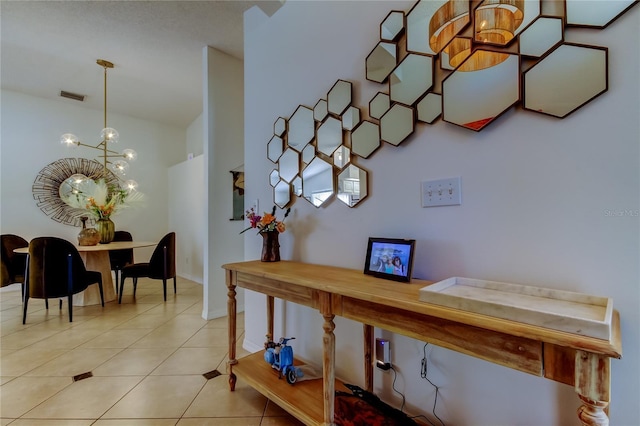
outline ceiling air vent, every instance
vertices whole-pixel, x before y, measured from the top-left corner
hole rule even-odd
[[[84,101],[85,95],[78,94],[65,91],[61,91],[60,94],[61,97],[63,97],[75,100],[82,102]]]

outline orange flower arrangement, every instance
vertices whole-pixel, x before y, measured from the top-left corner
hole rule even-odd
[[[242,231],[241,234],[251,229],[258,229],[258,233],[262,233],[276,231],[280,233],[285,232],[286,228],[283,220],[289,215],[291,208],[287,209],[282,221],[278,221],[275,215],[276,211],[275,205],[271,213],[265,212],[262,217],[256,214],[253,208],[246,211],[246,218],[250,221],[250,226]]]

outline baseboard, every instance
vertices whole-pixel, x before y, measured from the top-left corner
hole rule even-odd
[[[201,277],[193,276],[189,274],[181,273],[176,274],[181,278],[183,278],[197,283],[201,285],[203,285],[203,278]]]
[[[224,309],[218,309],[206,312],[203,312],[203,316],[206,320],[210,320],[218,318],[225,317],[228,315],[227,308],[222,308]],[[236,309],[237,313],[244,312],[244,305],[242,304],[238,304]]]

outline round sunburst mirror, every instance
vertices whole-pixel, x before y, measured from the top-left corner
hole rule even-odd
[[[60,193],[70,190],[69,179],[78,178],[79,175],[93,179],[104,178],[108,186],[119,186],[120,182],[117,176],[107,169],[106,173],[102,164],[96,161],[82,158],[63,158],[47,165],[38,173],[32,187],[33,196],[42,212],[51,217],[54,221],[71,226],[81,226],[81,221],[77,209],[71,207],[62,201]]]

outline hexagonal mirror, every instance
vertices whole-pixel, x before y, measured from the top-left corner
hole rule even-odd
[[[562,118],[579,108],[608,89],[607,74],[608,61],[606,48],[591,46],[583,46],[564,44],[557,48],[550,54],[524,73],[524,96],[523,105],[525,109]]]
[[[619,0],[615,1],[609,0],[595,0],[589,1],[587,6],[583,0],[565,0],[566,16],[567,25],[578,26],[584,26],[602,28],[606,26],[633,6],[638,3],[636,0]]]
[[[369,54],[366,58],[365,63],[365,75],[367,80],[373,81],[379,83],[385,82],[391,72],[397,66],[398,49],[396,43],[380,42],[376,46]]]
[[[351,149],[352,153],[363,158],[368,158],[381,144],[379,126],[372,122],[364,120],[354,130],[351,135]]]
[[[286,119],[279,117],[274,124],[274,133],[277,137],[278,136],[282,137],[286,130]]]
[[[296,151],[301,152],[304,148],[315,136],[315,125],[312,110],[303,106],[299,106],[289,120],[288,141],[288,146]]]
[[[275,136],[267,143],[267,156],[269,160],[275,163],[279,158],[282,154],[284,145],[284,143],[280,136]]]
[[[338,181],[337,198],[348,206],[353,207],[363,200],[368,194],[368,187],[367,172],[364,170],[352,164],[351,164],[342,171],[338,176]]]
[[[429,56],[414,54],[408,54],[390,75],[389,84],[390,82],[390,99],[407,105],[411,105],[419,98],[431,88],[433,80],[433,59]]]
[[[316,104],[313,111],[314,119],[314,120],[319,122],[323,121],[326,117],[328,113],[327,105],[327,101],[323,100],[319,100]]]
[[[389,110],[390,106],[390,99],[388,94],[382,92],[378,92],[370,102],[369,105],[370,115],[372,118],[379,119]]]
[[[333,163],[336,168],[341,169],[350,162],[350,149],[343,145],[336,150],[333,155]]]
[[[274,169],[270,174],[269,177],[270,185],[274,187],[275,187],[280,180],[279,171]]]
[[[380,29],[380,39],[386,41],[393,41],[401,35],[404,28],[404,12],[400,11],[392,11],[386,17],[381,24]]]
[[[300,197],[302,196],[302,180],[300,176],[297,176],[297,177],[293,179],[292,183],[291,183],[294,195]]]
[[[315,156],[315,146],[308,144],[304,149],[302,153],[302,159],[305,164],[307,164],[312,161]]]
[[[277,206],[281,208],[285,208],[289,204],[291,200],[291,189],[290,185],[285,182],[281,180],[274,188],[274,202]]]
[[[519,80],[520,76],[518,55],[494,52],[483,50],[476,50],[471,56],[442,82],[442,92],[443,119],[448,122],[459,125],[468,129],[479,131],[520,100]]]
[[[525,56],[538,57],[542,56],[559,44],[563,41],[563,24],[561,18],[541,17],[535,21],[532,25],[520,34],[519,41],[520,54]]]
[[[523,30],[540,15],[540,0],[521,0],[517,1],[509,0],[483,0],[475,10],[474,17],[474,41],[478,43],[506,46]]]
[[[346,130],[351,131],[360,121],[360,111],[358,107],[351,106],[346,110],[342,116],[342,127]]]
[[[428,93],[423,99],[418,102],[417,107],[418,116],[418,120],[424,122],[431,124],[442,114],[442,106],[441,95],[434,93]]]
[[[352,83],[342,80],[338,80],[331,89],[328,94],[328,112],[338,115],[341,115],[347,107],[351,104],[352,98]]]
[[[334,194],[334,181],[333,166],[317,156],[302,172],[302,179],[303,197],[316,207],[319,207],[327,202]]]
[[[414,112],[412,108],[399,104],[394,104],[391,108],[380,120],[380,136],[382,140],[396,146],[398,145],[413,133],[415,124],[414,117]]]
[[[342,128],[341,121],[335,118],[330,116],[319,126],[317,136],[317,147],[318,151],[326,155],[331,156],[336,149],[342,144],[343,140]]]
[[[279,174],[281,179],[288,183],[299,173],[299,154],[292,149],[287,148],[278,161],[279,165]]]

